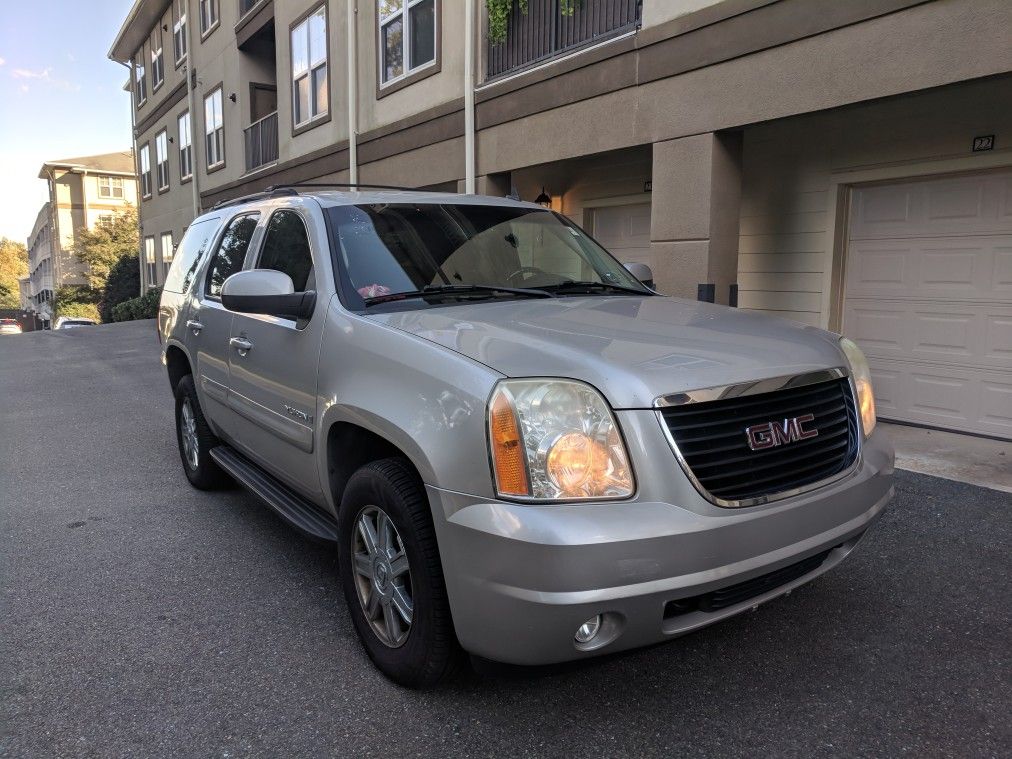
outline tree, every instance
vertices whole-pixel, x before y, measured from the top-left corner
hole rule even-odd
[[[100,219],[91,229],[80,229],[76,231],[75,252],[79,260],[88,265],[86,276],[89,287],[95,290],[102,291],[113,267],[125,256],[139,256],[138,216],[136,208],[128,205],[124,210],[109,217]]]
[[[140,273],[139,260],[137,256],[132,255],[122,257],[112,268],[107,279],[99,305],[99,311],[103,322],[114,322],[113,312],[116,306],[128,300],[138,297],[140,290]]]
[[[20,300],[18,278],[28,275],[28,257],[26,245],[4,237],[0,241],[0,308],[20,308]]]
[[[61,316],[82,317],[98,320],[100,316],[98,306],[101,295],[100,291],[85,285],[68,285],[57,288],[51,305],[53,320]]]

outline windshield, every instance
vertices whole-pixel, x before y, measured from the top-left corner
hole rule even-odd
[[[411,204],[407,203],[336,207],[329,209],[350,285],[365,302],[399,293],[415,293],[426,288],[456,288],[458,292],[468,286],[535,289],[561,295],[592,292],[652,295],[611,255],[570,222],[548,210],[489,205]],[[518,293],[485,291],[481,297],[516,297]],[[573,282],[586,285],[573,291]]]

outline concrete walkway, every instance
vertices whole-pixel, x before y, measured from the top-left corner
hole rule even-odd
[[[898,468],[1012,493],[1012,443],[936,430],[932,430],[902,425],[882,423],[896,447],[896,464]]]

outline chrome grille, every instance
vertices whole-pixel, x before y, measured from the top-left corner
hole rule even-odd
[[[680,396],[679,404],[661,408],[659,412],[682,465],[702,494],[720,505],[741,506],[764,502],[798,492],[841,474],[855,462],[859,446],[859,427],[849,379],[844,376],[826,380],[822,374],[822,380],[803,385],[804,379],[779,389],[750,394],[747,386],[741,393],[695,403],[687,396]],[[809,414],[814,417],[806,426],[819,432],[817,436],[788,442],[762,450],[750,449],[746,428],[771,422],[778,423]]]

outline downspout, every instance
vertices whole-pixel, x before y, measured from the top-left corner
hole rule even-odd
[[[465,28],[464,51],[465,58],[464,75],[465,160],[465,194],[475,194],[475,97],[474,86],[475,56],[475,0],[465,0]]]
[[[140,276],[140,296],[145,292],[145,284],[146,268],[144,264],[141,243],[143,236],[143,226],[140,212],[141,198],[139,163],[139,151],[137,142],[138,136],[136,132],[136,80],[134,64],[134,59],[132,56],[129,64],[119,61],[115,61],[127,68],[131,89],[130,111],[131,115],[131,132],[133,147],[134,174],[137,202],[138,250],[138,260]]]
[[[347,55],[348,121],[348,141],[349,183],[354,184],[358,182],[357,137],[358,109],[358,96],[357,81],[358,77],[357,44],[357,1],[350,0],[347,4]]]
[[[191,187],[193,211],[194,218],[200,215],[199,172],[196,157],[196,139],[194,134],[195,116],[195,80],[196,68],[192,66],[194,53],[192,45],[192,23],[193,19],[190,13],[189,2],[187,2],[185,31],[186,37],[186,64],[185,71],[187,87],[188,113],[190,137]]]

